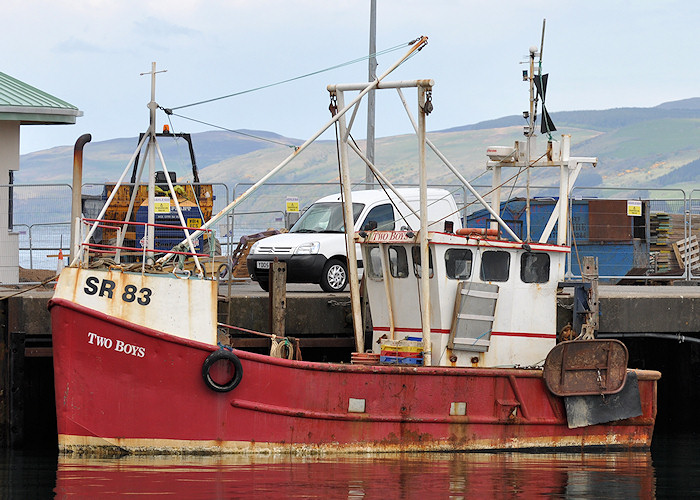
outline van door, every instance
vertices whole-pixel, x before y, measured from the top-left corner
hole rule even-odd
[[[395,226],[394,207],[389,203],[385,204],[377,205],[371,209],[360,226],[361,230],[372,230],[376,229],[381,231],[394,230]]]

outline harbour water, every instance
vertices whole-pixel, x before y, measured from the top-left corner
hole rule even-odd
[[[131,457],[115,459],[58,458],[53,451],[14,452],[6,451],[0,455],[0,498],[120,498],[126,495],[149,496],[169,496],[192,499],[233,498],[413,499],[444,498],[517,498],[614,499],[693,497],[700,495],[700,433],[677,432],[656,434],[651,452],[561,453],[485,453],[315,456]]]

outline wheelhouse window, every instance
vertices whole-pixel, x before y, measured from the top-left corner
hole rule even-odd
[[[404,278],[408,277],[409,273],[406,249],[402,246],[389,246],[388,251],[390,274],[395,278]]]
[[[394,212],[391,204],[383,204],[372,208],[366,217],[362,225],[362,230],[381,230],[379,231],[393,230],[395,226],[394,221]]]
[[[413,246],[412,249],[412,257],[413,261],[414,273],[417,277],[421,278],[421,255],[419,246]],[[429,278],[432,278],[434,273],[433,267],[432,252],[429,247]]]
[[[368,261],[365,267],[366,267],[367,274],[370,279],[379,280],[383,280],[383,272],[381,262],[381,248],[377,245],[372,245],[367,248],[368,257]]]
[[[481,256],[480,278],[484,281],[490,281],[503,282],[508,281],[510,262],[510,254],[505,251],[484,251]]]
[[[550,256],[545,253],[528,252],[521,255],[521,267],[520,272],[521,280],[526,283],[545,283],[549,281],[550,269]]]
[[[445,254],[445,263],[447,276],[451,279],[467,279],[471,276],[472,258],[472,251],[469,249],[465,249],[449,248]]]

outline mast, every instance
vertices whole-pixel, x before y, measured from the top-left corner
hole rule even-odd
[[[149,159],[148,190],[148,216],[147,221],[149,225],[146,228],[146,241],[145,246],[150,249],[154,248],[155,240],[154,228],[155,220],[155,214],[153,208],[155,204],[155,157],[154,144],[155,136],[156,114],[157,105],[155,101],[156,69],[156,63],[152,61],[151,78],[151,100],[148,105],[150,113],[149,128],[148,132],[149,138],[148,142],[147,155]],[[154,254],[150,251],[147,256],[152,259]]]
[[[530,170],[532,149],[534,149],[534,136],[536,117],[536,105],[537,95],[535,91],[535,76],[534,59],[537,54],[539,57],[539,65],[537,73],[541,87],[543,84],[541,78],[541,68],[546,19],[543,19],[541,42],[539,55],[535,46],[530,47],[529,52],[530,61],[529,62],[529,82],[530,100],[529,123],[527,137],[527,150],[526,157],[527,161],[526,184],[526,224],[527,228],[526,241],[531,242],[531,218],[530,195],[530,181],[531,177]],[[548,119],[546,111],[544,107],[544,88],[542,88],[542,122],[544,126],[544,121]],[[543,127],[542,133],[545,132]]]
[[[526,159],[526,241],[531,242],[531,220],[530,197],[530,175],[531,155],[533,147],[535,124],[535,109],[534,74],[534,59],[538,49],[534,46],[529,48],[529,90],[530,96],[529,119],[529,124],[527,128]]]
[[[148,225],[145,229],[146,242],[144,244],[146,248],[153,249],[155,246],[155,229],[154,231],[155,217],[154,209],[155,201],[155,163],[156,159],[155,144],[156,122],[156,113],[158,106],[155,99],[156,93],[156,66],[156,62],[152,62],[151,74],[151,100],[147,106],[150,112],[150,117],[149,121],[147,154],[149,161],[148,198]],[[148,258],[152,260],[154,256],[152,252],[148,251]],[[163,70],[159,72],[164,72],[168,70]],[[145,75],[150,73],[141,73]]]
[[[345,114],[338,118],[339,134],[342,139],[339,145],[341,190],[343,203],[342,203],[347,255],[347,264],[348,280],[350,287],[351,307],[355,337],[355,345],[357,352],[364,352],[364,332],[362,328],[361,305],[359,283],[357,271],[357,256],[354,235],[354,223],[351,188],[352,190],[346,138],[348,133]],[[345,108],[344,91],[336,92],[338,106],[341,110]]]
[[[420,187],[420,225],[419,238],[421,261],[420,290],[421,319],[424,362],[426,366],[432,366],[430,310],[430,254],[428,244],[427,182],[427,175],[425,159],[426,154],[426,116],[430,111],[432,104],[427,96],[431,92],[431,87],[418,86],[418,117],[419,165],[420,173],[419,177]]]
[[[375,90],[370,90],[367,96],[367,126],[366,149],[366,156],[370,163],[374,163],[375,143],[375,110],[376,94]],[[370,24],[369,57],[368,80],[370,83],[376,79],[376,70],[377,66],[376,55],[376,0],[370,0]],[[366,189],[372,189],[374,182],[374,177],[371,168],[367,165],[365,179]]]

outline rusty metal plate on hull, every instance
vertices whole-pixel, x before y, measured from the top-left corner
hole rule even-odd
[[[605,423],[636,417],[642,415],[641,402],[637,376],[634,371],[630,371],[623,388],[617,393],[604,398],[598,395],[586,396],[574,396],[564,398],[568,427],[576,428]]]
[[[579,340],[563,342],[554,347],[547,356],[544,367],[544,378],[549,391],[558,396],[575,396],[609,394],[614,394],[620,391],[624,386],[627,372],[628,352],[626,346],[617,340]]]

